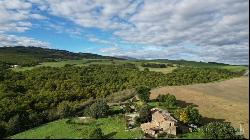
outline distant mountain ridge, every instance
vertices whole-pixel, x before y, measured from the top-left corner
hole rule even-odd
[[[21,46],[15,46],[11,47],[7,46],[9,47],[0,47],[0,61],[3,61],[10,64],[15,64],[25,66],[29,66],[36,65],[39,63],[43,62],[54,61],[64,59],[68,60],[73,59],[84,59],[82,58],[91,59],[122,59],[120,58],[112,57],[108,56],[104,56],[96,54],[86,53],[74,53],[69,51],[63,50],[54,49],[35,47],[31,46],[27,47]]]

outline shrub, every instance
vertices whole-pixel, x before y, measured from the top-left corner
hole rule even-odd
[[[146,86],[140,86],[136,88],[136,91],[140,100],[142,100],[144,102],[148,102],[149,100],[150,92],[150,88]]]
[[[105,101],[103,100],[99,100],[97,101],[91,105],[87,112],[88,115],[94,118],[98,118],[105,117],[108,115],[109,111],[109,107]]]
[[[104,138],[104,135],[101,129],[102,128],[98,128],[94,129],[89,135],[89,138],[92,139],[100,139]]]
[[[213,122],[210,123],[202,127],[201,131],[205,138],[212,139],[235,139],[239,137],[236,135],[236,131],[230,124],[230,123]]]

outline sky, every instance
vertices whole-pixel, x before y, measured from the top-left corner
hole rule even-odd
[[[12,46],[17,45],[43,47],[66,50],[74,52],[85,52],[113,56],[127,56],[142,59],[181,59],[197,61],[214,62],[219,62],[233,64],[249,64],[249,0],[0,0],[0,46]]]

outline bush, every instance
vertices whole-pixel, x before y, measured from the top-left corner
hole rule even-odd
[[[144,102],[148,102],[149,100],[150,92],[150,88],[146,86],[140,86],[136,88],[136,92],[138,95],[139,99],[143,101]]]
[[[88,115],[94,118],[98,118],[105,117],[108,115],[109,111],[109,107],[105,101],[103,100],[99,100],[97,101],[90,106],[87,112]]]
[[[89,138],[92,139],[103,139],[104,137],[104,135],[101,129],[102,128],[96,128],[96,129],[92,131],[89,135]]]
[[[205,138],[212,139],[233,139],[240,138],[236,135],[236,131],[230,124],[230,123],[213,122],[210,123],[202,127],[201,131]]]

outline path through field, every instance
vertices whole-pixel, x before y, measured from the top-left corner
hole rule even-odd
[[[192,104],[197,106],[202,116],[206,117],[205,121],[217,120],[220,121],[226,121],[231,122],[234,127],[239,128],[240,122],[244,122],[243,127],[245,131],[245,138],[249,138],[249,97],[249,77],[244,77],[236,78],[220,82],[204,84],[199,84],[183,86],[175,86],[161,87],[151,90],[151,99],[156,98],[160,94],[168,93],[172,94],[176,96],[177,100],[184,105]]]

